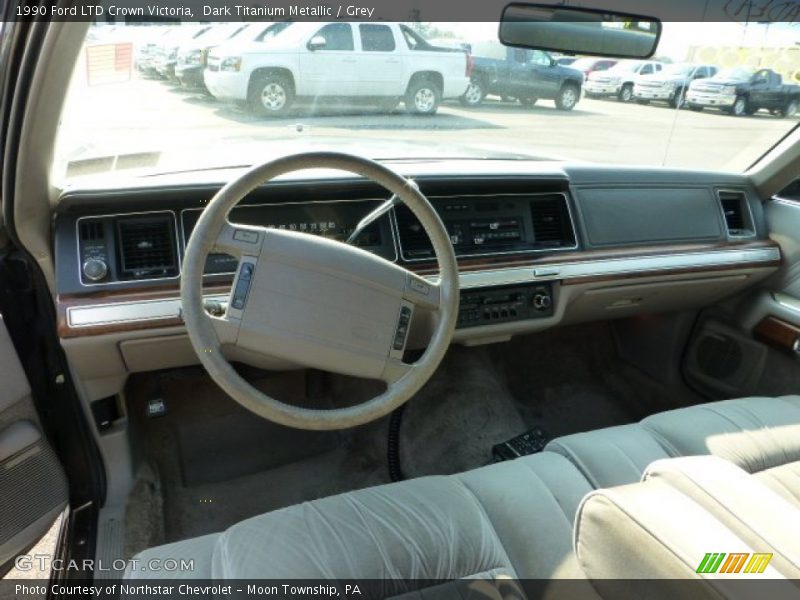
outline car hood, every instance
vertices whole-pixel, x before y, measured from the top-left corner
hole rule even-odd
[[[655,74],[651,75],[644,75],[637,78],[637,83],[659,83],[681,82],[685,81],[688,77],[677,75],[672,75]]]
[[[260,42],[250,41],[233,41],[224,43],[214,47],[213,52],[215,56],[240,56],[246,54],[263,54],[267,52],[271,54],[286,53],[295,53],[299,51],[300,47],[297,43],[292,41],[288,42],[282,40],[280,35],[269,40]]]

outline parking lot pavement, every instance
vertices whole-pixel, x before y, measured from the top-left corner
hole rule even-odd
[[[436,115],[427,117],[404,114],[401,106],[390,112],[367,107],[312,103],[296,106],[290,115],[282,119],[257,118],[240,105],[220,103],[200,91],[187,89],[156,80],[134,78],[129,81],[93,86],[78,83],[71,95],[61,133],[67,161],[115,152],[180,151],[189,147],[193,152],[224,153],[226,142],[246,140],[258,144],[271,141],[301,140],[320,137],[402,140],[432,144],[432,156],[446,156],[447,149],[464,147],[525,154],[540,157],[615,163],[743,170],[798,122],[794,119],[781,119],[762,112],[750,117],[735,117],[714,111],[695,112],[656,105],[623,104],[615,100],[582,99],[573,112],[556,111],[552,101],[541,101],[528,109],[514,102],[488,99],[481,107],[467,109],[454,102],[444,103]]]

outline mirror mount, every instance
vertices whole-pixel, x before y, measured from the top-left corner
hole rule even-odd
[[[508,46],[540,49],[567,53],[625,58],[649,58],[655,53],[661,34],[661,23],[656,18],[601,10],[528,3],[510,3],[503,11],[499,31],[499,37],[502,43]]]

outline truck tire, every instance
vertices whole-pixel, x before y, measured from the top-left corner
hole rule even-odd
[[[535,97],[533,97],[525,96],[518,99],[521,105],[527,107],[531,107],[535,105],[539,98]]]
[[[778,111],[778,115],[785,118],[789,118],[795,116],[798,112],[799,107],[800,109],[800,101],[797,99],[790,99],[787,104],[784,108]]]
[[[630,102],[633,96],[633,86],[630,82],[623,85],[623,86],[617,96],[618,100],[622,102]]]
[[[410,85],[405,98],[405,106],[408,113],[422,115],[432,115],[436,113],[441,100],[441,92],[436,84],[428,78],[416,78]]]
[[[555,100],[555,104],[558,109],[564,111],[571,111],[579,101],[580,95],[580,91],[578,87],[572,84],[566,84],[561,89]]]
[[[486,95],[486,90],[482,81],[477,79],[470,82],[465,93],[458,99],[463,106],[472,107],[479,106],[483,101]]]
[[[749,109],[748,102],[746,97],[741,95],[736,97],[734,103],[728,111],[730,115],[739,116],[744,116],[748,114]]]
[[[252,112],[259,116],[282,116],[287,113],[294,101],[295,97],[294,90],[291,82],[287,76],[278,74],[255,76],[250,86],[250,92],[248,98],[248,103]]]

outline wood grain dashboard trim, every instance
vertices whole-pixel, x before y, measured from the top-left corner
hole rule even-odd
[[[772,316],[767,316],[760,321],[753,330],[754,336],[761,341],[781,350],[797,353],[800,348],[800,327],[776,317]]]
[[[610,250],[561,253],[556,256],[496,257],[458,261],[464,289],[557,280],[563,285],[651,276],[775,267],[781,263],[780,246],[769,240],[736,243],[625,248]],[[112,290],[58,297],[59,336],[64,338],[179,326],[182,322],[179,317],[178,286],[174,283],[142,291]],[[224,297],[229,291],[230,281],[205,289],[208,296]],[[431,265],[405,265],[422,275],[435,276],[436,272]],[[164,307],[158,311],[155,306]]]

